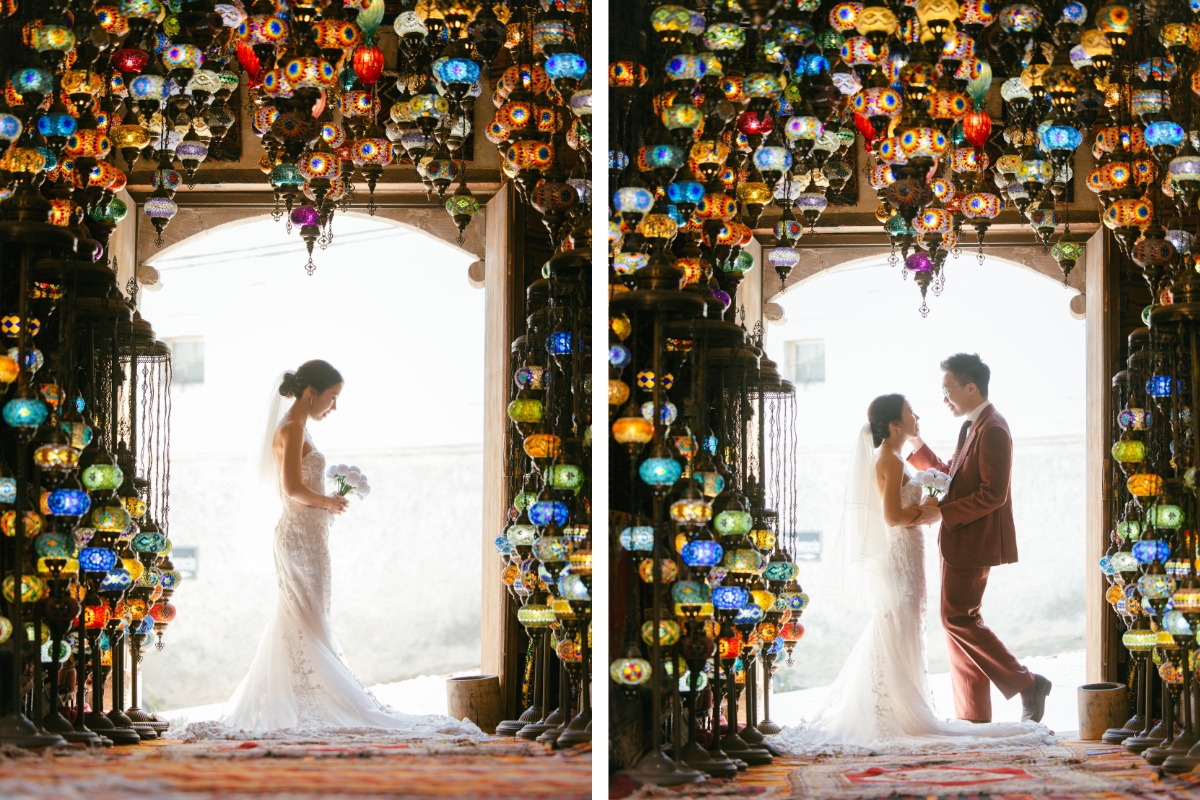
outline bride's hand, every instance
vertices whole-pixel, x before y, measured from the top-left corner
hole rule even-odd
[[[920,526],[934,523],[941,521],[941,509],[936,505],[930,505],[923,503],[919,508],[920,515],[914,524]]]
[[[334,494],[327,497],[324,507],[330,514],[339,515],[348,508],[349,502],[346,498],[340,495]]]
[[[937,506],[939,505],[939,498],[934,495],[927,495],[922,501],[920,505],[924,507]]]

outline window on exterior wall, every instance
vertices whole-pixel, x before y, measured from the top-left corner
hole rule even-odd
[[[180,385],[199,385],[204,383],[204,343],[203,338],[197,337],[165,340],[171,349],[172,357],[172,383]]]
[[[825,344],[823,340],[797,340],[786,342],[786,378],[796,385],[825,383]]]
[[[796,560],[815,561],[820,561],[822,556],[822,533],[818,531],[801,531],[796,533],[796,551],[795,556]]]

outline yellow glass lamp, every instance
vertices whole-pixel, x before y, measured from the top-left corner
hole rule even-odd
[[[1153,497],[1161,494],[1163,487],[1163,481],[1161,477],[1151,473],[1138,473],[1131,476],[1127,481],[1127,489],[1134,495],[1138,497]]]
[[[47,597],[49,591],[46,582],[36,575],[23,573],[21,581],[21,603],[30,603],[37,602]],[[12,604],[15,600],[14,588],[16,584],[15,577],[10,574],[4,578],[0,592],[6,602]]]
[[[653,438],[654,426],[652,422],[642,417],[639,412],[638,416],[626,415],[615,420],[612,426],[613,436],[618,443],[625,445],[645,445]]]
[[[74,558],[52,558],[48,559],[44,557],[38,559],[37,564],[37,570],[40,575],[53,575],[56,569],[59,574],[70,575],[78,573],[79,565],[78,560]],[[54,563],[54,569],[51,569],[51,563]]]
[[[558,454],[562,439],[556,435],[547,433],[536,433],[525,437],[523,448],[528,456],[535,459],[555,458]]]
[[[960,13],[960,8],[957,0],[917,0],[916,11],[920,32],[920,38],[923,43],[937,38],[944,39],[946,34],[954,31],[954,24]]]
[[[660,566],[659,573],[664,583],[672,583],[676,578],[678,573],[678,569],[674,560],[669,558],[663,558],[660,562]],[[653,565],[653,559],[645,559],[640,562],[638,570],[640,578],[646,583],[653,583],[655,580]]]
[[[750,592],[752,600],[765,611],[770,611],[775,601],[775,595],[768,591],[764,590],[754,590]]]
[[[141,578],[145,571],[145,567],[139,559],[135,558],[123,558],[122,562],[126,570],[130,573],[132,582],[136,582]]]
[[[36,511],[26,510],[23,517],[24,521],[24,537],[34,537],[42,532],[44,525],[43,518]],[[10,510],[0,515],[0,528],[5,536],[12,537],[16,536],[16,511]]]
[[[658,631],[660,646],[671,646],[677,643],[682,635],[682,628],[676,621],[668,619],[660,620]],[[649,645],[653,645],[654,627],[653,621],[648,621],[640,628],[643,641]]]
[[[1153,649],[1157,645],[1158,637],[1157,633],[1148,629],[1135,628],[1127,631],[1122,635],[1122,644],[1132,652],[1147,652]]]
[[[588,549],[573,550],[569,557],[569,564],[571,572],[576,575],[583,576],[590,576],[592,572],[592,551]]]
[[[552,607],[545,604],[529,603],[519,609],[517,613],[518,621],[529,630],[549,628],[556,620]]]

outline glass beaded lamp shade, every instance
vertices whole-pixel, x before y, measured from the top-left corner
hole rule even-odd
[[[1146,523],[1159,528],[1178,529],[1183,522],[1184,512],[1179,506],[1168,504],[1161,504],[1148,507],[1146,511]]]
[[[739,610],[749,602],[749,593],[743,588],[736,586],[717,586],[712,589],[712,599],[714,607],[720,610]]]
[[[652,672],[651,664],[646,660],[639,658],[622,658],[614,661],[610,667],[610,677],[617,683],[625,686],[634,687],[642,685],[648,681]]]
[[[763,578],[768,581],[773,582],[785,582],[794,578],[798,571],[797,565],[789,561],[771,561],[767,565],[763,572]]]
[[[578,466],[570,464],[557,464],[546,468],[546,483],[553,488],[566,491],[576,491],[582,486],[584,478],[583,470]]]
[[[1162,478],[1154,474],[1146,473],[1139,473],[1131,476],[1127,481],[1127,487],[1132,494],[1139,497],[1146,497],[1155,496],[1161,493],[1163,484]]]
[[[92,510],[90,519],[93,527],[100,531],[121,533],[129,527],[131,520],[129,513],[116,497],[113,500],[103,505],[98,506]]]
[[[631,526],[623,529],[619,536],[620,544],[625,550],[638,551],[648,551],[653,549],[654,529],[650,526]]]
[[[619,444],[646,444],[653,436],[654,427],[652,422],[641,417],[626,416],[616,419],[612,426],[614,438]]]
[[[40,426],[47,418],[48,410],[44,402],[36,398],[30,398],[14,397],[5,404],[2,414],[6,423],[12,427],[20,429],[33,430]]]
[[[49,593],[47,585],[39,576],[31,574],[23,574],[21,581],[21,603],[32,603],[44,599]],[[2,595],[5,601],[11,604],[15,601],[15,589],[16,583],[15,576],[9,575],[4,578],[2,588]]]
[[[26,510],[23,516],[23,536],[32,537],[40,534],[43,529],[43,519],[37,512]],[[0,515],[0,530],[8,537],[16,536],[16,522],[17,516],[16,511],[10,510]]]
[[[671,586],[671,597],[677,609],[684,607],[688,611],[676,613],[693,613],[707,606],[711,614],[711,590],[705,583],[697,581],[679,581]]]
[[[527,628],[534,629],[545,629],[555,622],[553,610],[549,605],[530,603],[517,610],[518,621]]]
[[[672,458],[647,458],[639,466],[639,475],[642,481],[651,486],[670,486],[678,480],[682,473],[682,465],[676,460]]]
[[[686,528],[702,526],[712,519],[712,506],[702,497],[685,497],[673,502],[669,509],[669,515],[676,524]]]
[[[81,477],[84,486],[91,491],[101,491],[118,489],[124,481],[123,471],[116,464],[94,463],[84,470]]]
[[[552,522],[560,526],[566,525],[569,515],[569,510],[566,504],[555,500],[539,500],[531,505],[528,511],[529,519],[535,526],[542,527],[548,526]]]
[[[659,642],[660,646],[672,646],[678,642],[682,634],[681,626],[673,620],[665,619],[660,621],[658,630]],[[647,645],[652,645],[654,637],[654,626],[653,621],[647,621],[641,628],[642,639]]]
[[[1117,533],[1122,539],[1130,541],[1136,541],[1140,536],[1142,532],[1142,524],[1135,520],[1131,520],[1118,523],[1117,528]]]
[[[565,540],[561,537],[547,536],[542,536],[533,543],[534,556],[544,564],[560,564],[566,562],[569,554]]]
[[[681,556],[685,564],[691,567],[709,568],[720,564],[724,551],[720,544],[714,541],[704,540],[697,540],[687,543],[682,549]]]
[[[714,528],[719,535],[728,537],[744,535],[750,531],[753,523],[753,518],[751,514],[745,511],[737,510],[726,510],[719,513],[714,521]]]
[[[1168,542],[1161,540],[1142,540],[1134,543],[1132,551],[1133,557],[1138,564],[1145,565],[1155,561],[1166,562],[1170,555],[1171,546]]]
[[[560,437],[553,434],[541,433],[534,433],[524,439],[523,447],[527,455],[532,458],[552,458],[558,455],[561,442]]]

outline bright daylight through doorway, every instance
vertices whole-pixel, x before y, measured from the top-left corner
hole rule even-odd
[[[245,507],[246,461],[276,376],[316,357],[332,362],[347,379],[335,413],[309,431],[331,464],[355,463],[370,477],[373,496],[336,520],[330,539],[333,573],[332,621],[351,669],[384,700],[413,713],[445,713],[445,692],[433,677],[478,667],[480,655],[480,530],[482,489],[483,292],[468,285],[467,268],[475,257],[431,236],[363,216],[338,216],[332,245],[316,253],[317,271],[309,278],[301,241],[266,216],[186,241],[150,262],[162,273],[162,290],[144,294],[142,312],[174,352],[171,506],[175,561],[186,574],[176,598],[195,612],[181,615],[166,637],[166,648],[145,657],[147,706],[168,712],[187,704],[189,718],[216,718],[250,663],[275,599],[271,521],[258,518]],[[454,592],[425,590],[431,571],[447,579]],[[402,592],[405,613],[394,612]]]
[[[937,453],[950,457],[960,425],[942,403],[940,360],[956,352],[978,353],[992,369],[990,398],[1009,422],[1014,442],[1012,489],[1020,562],[994,569],[981,611],[985,620],[1023,663],[1066,689],[1048,698],[1045,724],[1059,731],[1076,729],[1076,700],[1071,688],[1085,683],[1083,649],[1085,602],[1084,448],[1085,324],[1070,314],[1069,301],[1076,292],[1008,260],[988,257],[981,265],[972,252],[948,261],[944,294],[929,301],[931,313],[922,320],[918,289],[882,256],[823,273],[771,300],[782,307],[784,319],[767,328],[767,351],[786,378],[796,383],[800,442],[798,534],[804,552],[799,580],[813,598],[803,620],[807,633],[794,655],[794,666],[777,672],[771,714],[776,721],[811,716],[868,621],[822,596],[820,574],[831,567],[821,557],[837,535],[851,450],[872,398],[890,392],[904,393],[919,416],[923,437]],[[926,573],[929,581],[928,644],[930,682],[939,713],[954,715],[946,648],[937,605],[941,587],[935,529],[926,530]],[[995,720],[1019,720],[1020,698],[1005,702],[993,687]]]

